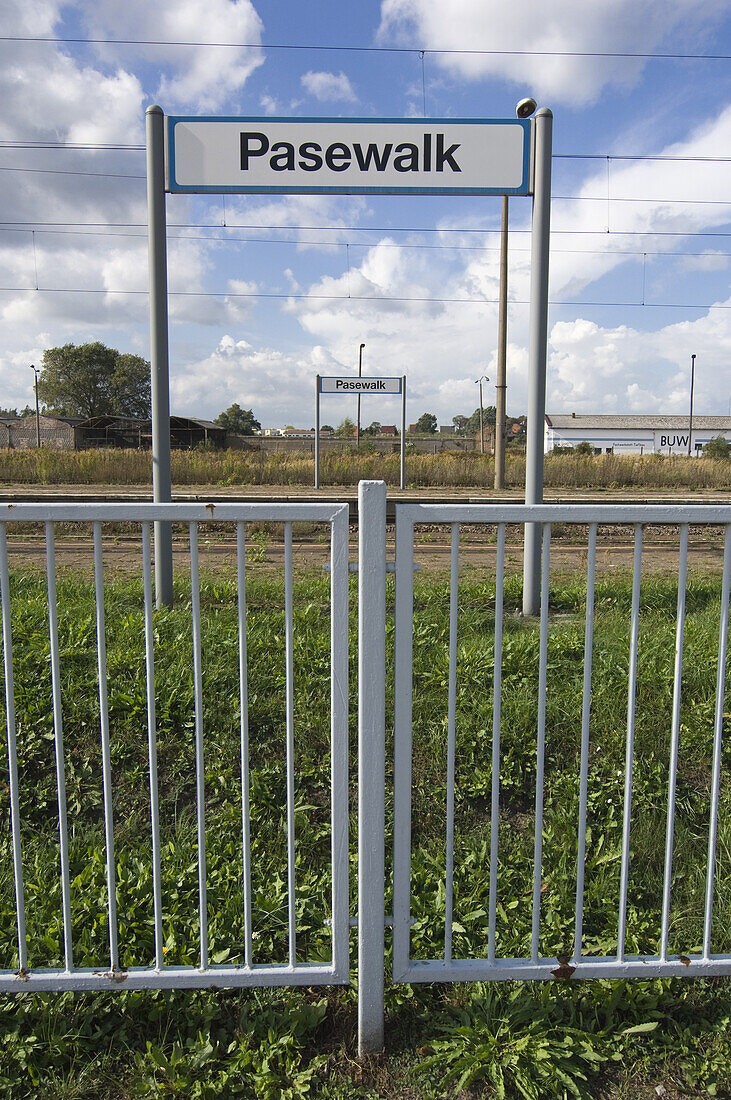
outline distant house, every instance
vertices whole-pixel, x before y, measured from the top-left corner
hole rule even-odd
[[[79,449],[79,438],[78,427],[82,422],[82,418],[41,415],[37,421],[35,416],[16,418],[3,418],[2,423],[4,430],[0,431],[0,445],[14,449],[36,448],[38,435],[42,446],[50,449],[65,450]]]
[[[394,436],[398,434],[397,429],[395,425],[380,425],[380,435],[390,436]]]
[[[545,416],[545,452],[549,453],[556,447],[574,447],[582,442],[587,442],[597,451],[605,453],[646,454],[688,454],[689,434],[689,415],[642,414],[552,414]],[[694,416],[690,454],[700,456],[706,443],[718,435],[731,442],[731,416]]]
[[[151,420],[112,415],[99,416],[90,418],[44,416],[39,417],[41,447],[53,449],[78,450],[97,448],[117,448],[150,449],[152,444]],[[226,430],[213,422],[198,418],[170,416],[170,440],[172,448],[187,449],[200,445],[210,445],[222,448],[226,446]],[[0,421],[0,446],[21,449],[35,448],[37,444],[37,428],[35,415],[13,420],[5,418]]]

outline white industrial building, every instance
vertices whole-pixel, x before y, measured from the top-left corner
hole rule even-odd
[[[575,447],[582,442],[587,442],[600,453],[688,455],[689,415],[646,415],[561,413],[545,415],[545,452],[550,453],[556,447]],[[692,423],[691,455],[700,456],[706,443],[719,435],[731,443],[731,416],[694,416]]]

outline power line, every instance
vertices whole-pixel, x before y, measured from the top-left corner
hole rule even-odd
[[[651,198],[626,196],[586,195],[566,195],[554,194],[551,201],[590,201],[609,202],[658,204],[667,205],[692,205],[731,206],[731,200],[714,200]],[[0,172],[20,172],[32,174],[45,174],[105,178],[145,180],[146,176],[142,174],[130,174],[74,170],[44,169],[14,166],[0,166]]]
[[[269,43],[255,42],[214,42],[183,40],[122,39],[69,37],[63,36],[0,36],[0,41],[34,44],[49,44],[131,46],[155,46],[296,51],[348,52],[445,56],[501,56],[606,58],[660,60],[731,61],[731,55],[721,54],[677,53],[654,51],[580,51],[556,50],[478,49],[426,49],[418,47],[366,46],[350,45]]]
[[[372,247],[368,242],[317,240],[303,242],[301,238],[281,238],[239,237],[231,235],[168,234],[167,240],[186,241],[300,246],[304,244],[317,244],[327,247],[341,247],[366,248]],[[731,252],[654,251],[645,249],[613,249],[610,253],[605,249],[570,249],[552,248],[552,254],[563,255],[630,256],[695,257],[700,258],[731,257]],[[29,233],[52,236],[63,235],[147,240],[147,232],[133,232],[93,230],[55,229],[29,229],[0,225],[0,232]],[[379,248],[396,248],[412,250],[442,250],[449,251],[500,252],[499,246],[450,244],[392,243],[379,242]],[[530,253],[530,248],[512,247],[511,252]]]
[[[477,234],[495,234],[499,232],[499,228],[443,227],[351,226],[293,225],[256,225],[248,223],[233,223],[225,227],[219,224],[201,223],[169,223],[168,229],[204,229],[217,230],[224,228],[260,231],[302,231],[369,233]],[[731,231],[715,230],[618,230],[605,228],[599,229],[551,229],[551,236],[642,237],[646,238],[661,237],[731,237]],[[0,221],[0,228],[35,229],[39,227],[64,229],[72,227],[106,229],[147,229],[146,223],[15,221]],[[510,230],[511,235],[524,235],[532,233],[530,228]],[[335,245],[344,242],[317,242],[299,241],[298,244],[317,243],[331,243]]]
[[[684,163],[731,163],[731,156],[706,156],[667,154],[569,153],[553,152],[552,159],[628,161],[664,161]],[[103,143],[90,143],[36,140],[28,139],[0,139],[0,148],[39,150],[104,151],[145,152],[145,144]]]
[[[168,290],[170,297],[209,298],[249,298],[287,300],[380,302],[393,302],[427,304],[471,304],[475,305],[498,304],[498,298],[453,298],[418,296],[368,295],[293,293],[249,291],[223,291],[213,292]],[[713,303],[637,302],[549,300],[549,305],[560,307],[587,308],[641,308],[710,310],[715,309],[731,309],[731,304]],[[61,294],[148,296],[149,290],[110,289],[104,288],[0,287],[0,293]],[[511,300],[509,306],[530,306],[530,300]]]

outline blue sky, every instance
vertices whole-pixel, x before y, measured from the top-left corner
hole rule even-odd
[[[25,405],[32,397],[31,363],[39,364],[45,347],[98,339],[126,351],[149,355],[143,111],[156,101],[169,113],[374,117],[513,117],[516,101],[529,94],[555,112],[547,408],[556,412],[679,412],[687,409],[690,355],[697,354],[695,404],[698,413],[731,412],[731,17],[721,0],[554,0],[540,12],[526,0],[501,5],[494,0],[387,0],[355,4],[186,0],[60,3],[53,0],[6,3],[2,31],[0,158],[5,198],[0,226],[0,405]],[[410,421],[429,410],[443,423],[477,406],[475,378],[487,373],[485,401],[494,401],[500,199],[483,197],[169,196],[168,209],[171,325],[171,400],[173,412],[213,417],[233,402],[252,408],[264,425],[312,426],[315,375],[354,372],[362,341],[364,373],[408,376]],[[530,199],[511,199],[508,411],[524,412],[526,394]],[[399,402],[373,398],[364,407],[363,420],[396,421]],[[333,398],[322,418],[334,423],[354,410]]]

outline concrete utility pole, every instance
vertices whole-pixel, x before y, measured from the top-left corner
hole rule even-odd
[[[508,195],[503,195],[502,202],[499,308],[498,341],[494,459],[494,489],[499,490],[505,489],[505,430],[506,408],[506,362],[507,340],[507,293],[508,271]]]
[[[482,381],[489,381],[488,376],[481,376],[476,382],[479,386],[480,418],[480,452],[484,454],[484,437],[483,414],[483,394]]]
[[[356,441],[356,449],[359,449],[359,444],[361,421],[361,396],[358,392],[357,401]],[[362,377],[362,353],[366,343],[361,343],[359,347],[359,354],[358,377]]]
[[[693,414],[694,375],[696,354],[691,354],[691,361],[690,395],[689,425],[688,446],[688,456],[692,456],[692,436]]]
[[[29,367],[34,371],[35,377],[35,394],[36,416],[36,440],[37,448],[41,448],[40,425],[39,403],[38,390],[38,380],[39,370],[33,364]]]

